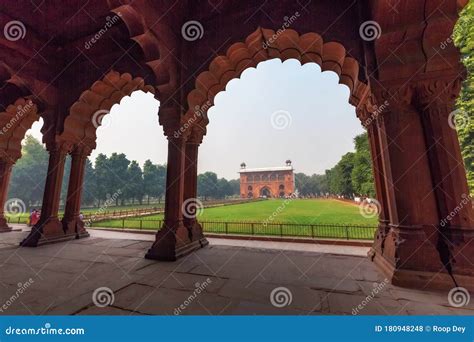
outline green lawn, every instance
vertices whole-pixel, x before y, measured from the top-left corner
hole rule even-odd
[[[377,224],[377,218],[366,218],[360,214],[358,206],[335,200],[309,200],[298,199],[294,200],[271,200],[209,208],[202,211],[198,218],[206,232],[212,232],[240,234],[271,235],[300,236],[308,236],[342,238],[369,239],[373,238],[374,228]],[[94,223],[93,226],[116,228],[158,229],[163,219],[163,214],[143,217],[102,221]],[[369,228],[353,228],[347,226],[364,226]]]

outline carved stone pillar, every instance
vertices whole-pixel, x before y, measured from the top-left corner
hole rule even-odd
[[[87,158],[91,151],[89,149],[81,147],[76,147],[71,154],[72,157],[66,204],[64,216],[62,221],[64,230],[67,235],[72,234],[76,234],[76,238],[88,237],[89,233],[86,231],[84,223],[80,217],[81,200],[82,196],[85,168]]]
[[[381,251],[384,247],[384,242],[389,230],[389,225],[388,200],[385,179],[385,172],[383,160],[382,146],[380,141],[379,130],[379,118],[386,105],[377,106],[372,96],[369,96],[357,110],[357,114],[363,125],[367,130],[372,161],[372,167],[376,194],[379,223],[377,231],[375,235],[374,249]]]
[[[427,153],[432,173],[433,192],[436,199],[438,218],[435,229],[436,241],[436,247],[445,269],[435,280],[440,283],[445,282],[452,285],[452,279],[460,286],[467,287],[469,283],[474,288],[474,266],[472,262],[474,258],[474,218],[471,199],[470,199],[465,170],[455,124],[456,115],[460,116],[460,122],[465,124],[469,121],[468,113],[454,112],[455,99],[459,95],[461,80],[457,79],[446,80],[437,79],[420,82],[417,86],[417,104],[422,117],[425,140],[428,148]]]
[[[9,232],[13,229],[8,226],[8,222],[5,216],[5,204],[7,199],[10,179],[11,175],[11,172],[14,162],[7,157],[0,160],[0,233],[5,232]]]
[[[183,223],[183,212],[182,212],[184,197],[184,181],[185,151],[186,139],[182,136],[176,137],[169,133],[168,138],[168,155],[166,184],[165,205],[165,220],[162,228],[157,232],[155,242],[148,251],[145,257],[149,259],[172,261],[193,251],[201,247],[199,241],[190,241],[188,230]]]
[[[431,167],[428,155],[428,147],[425,140],[421,114],[413,104],[414,94],[412,87],[401,87],[391,91],[378,92],[377,99],[379,103],[388,102],[387,106],[379,119],[378,126],[379,145],[386,192],[387,211],[389,218],[389,230],[383,240],[376,242],[370,253],[373,260],[392,281],[396,285],[411,287],[437,286],[432,282],[437,275],[445,270],[438,251],[436,247],[438,238],[436,226],[438,222],[437,202],[433,188]]]
[[[200,143],[202,142],[202,135],[198,133],[192,133],[186,142],[185,151],[184,194],[183,211],[183,221],[185,226],[188,230],[190,239],[192,241],[198,241],[202,247],[208,245],[208,240],[204,237],[202,227],[197,220],[196,215],[202,208],[198,208],[200,203],[197,199],[198,151]]]
[[[59,206],[66,155],[70,152],[72,145],[64,143],[52,143],[46,145],[49,152],[49,161],[40,218],[38,222],[32,229],[29,235],[21,242],[20,246],[35,247],[39,245],[69,240],[75,238],[75,233],[65,234],[62,224],[58,217]]]

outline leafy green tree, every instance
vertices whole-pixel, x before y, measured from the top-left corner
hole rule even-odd
[[[218,178],[216,174],[212,172],[206,172],[203,174],[199,174],[198,177],[198,195],[204,197],[204,200],[206,200],[210,197],[216,197],[218,188]]]
[[[28,135],[23,142],[22,151],[22,156],[16,163],[13,168],[9,189],[9,198],[18,198],[24,201],[29,207],[34,206],[39,206],[42,200],[48,165],[49,155],[48,153],[40,142],[32,136]]]
[[[372,162],[369,144],[368,134],[364,133],[355,137],[354,139],[356,152],[355,152],[353,161],[354,163],[351,175],[353,189],[357,194],[371,197],[375,197],[375,190],[372,166]]]
[[[116,205],[118,206],[120,201],[121,205],[124,205],[125,199],[124,195],[117,196],[116,194],[122,193],[125,194],[126,188],[129,183],[128,172],[128,167],[130,162],[123,153],[114,153],[109,157],[107,162],[108,170],[108,181],[107,179],[108,194],[116,198]]]
[[[349,197],[354,193],[354,189],[352,183],[352,171],[354,167],[354,153],[350,152],[345,154],[334,168],[330,170],[329,175],[329,186],[331,193],[344,196]]]
[[[82,198],[82,205],[94,205],[95,200],[98,196],[96,192],[96,188],[95,171],[93,167],[92,163],[88,158],[86,161],[84,178]]]
[[[466,67],[467,73],[467,77],[462,86],[461,92],[456,105],[458,112],[461,117],[459,118],[458,133],[469,185],[471,194],[474,197],[474,103],[474,2],[470,1],[462,11],[457,24],[455,27],[453,35],[455,45],[460,49],[462,61]]]
[[[108,157],[104,154],[100,153],[96,158],[95,163],[94,175],[95,187],[95,194],[98,200],[98,205],[100,206],[101,201],[105,201],[107,198],[107,194],[110,193],[108,185],[109,181]]]
[[[140,167],[136,161],[132,161],[128,167],[127,172],[127,184],[125,190],[124,197],[130,200],[131,199],[133,204],[137,199],[141,205],[145,193],[142,169]]]
[[[150,197],[157,198],[159,203],[164,194],[166,186],[166,166],[162,165],[157,165],[153,164],[150,160],[146,160],[144,164],[143,171],[143,178],[145,193],[147,196],[147,200],[150,204]]]

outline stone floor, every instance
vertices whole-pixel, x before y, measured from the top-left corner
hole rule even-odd
[[[354,250],[353,256],[347,248],[343,254],[334,254],[304,250],[274,249],[279,245],[256,245],[248,242],[212,239],[210,246],[175,262],[160,262],[143,259],[153,237],[146,235],[121,233],[111,238],[104,232],[91,231],[91,238],[34,248],[18,248],[17,243],[26,232],[13,232],[0,234],[0,315],[32,314],[59,315],[65,314],[84,315],[149,315],[158,314],[243,315],[266,314],[323,315],[342,314],[383,315],[431,314],[440,315],[474,315],[474,302],[459,309],[449,306],[446,292],[428,292],[398,288],[387,283],[367,258],[359,255],[361,251]]]

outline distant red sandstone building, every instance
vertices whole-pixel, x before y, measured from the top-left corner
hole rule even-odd
[[[245,163],[241,163],[240,178],[240,193],[242,198],[254,198],[265,197],[270,198],[287,197],[293,195],[295,188],[295,184],[293,168],[290,160],[286,160],[286,166],[279,167],[259,168],[247,168]]]

